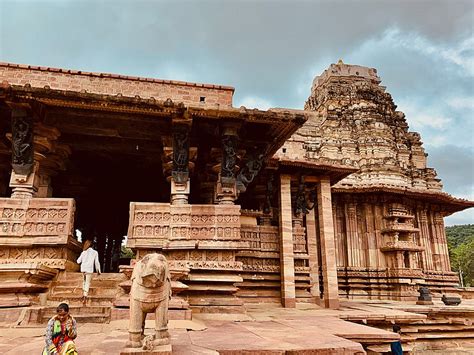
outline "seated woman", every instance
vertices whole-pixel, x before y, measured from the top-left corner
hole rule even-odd
[[[57,314],[48,321],[45,338],[46,345],[43,351],[43,355],[77,355],[76,347],[73,340],[77,337],[77,332],[76,321],[69,313],[69,307],[65,302],[58,305],[56,310]]]

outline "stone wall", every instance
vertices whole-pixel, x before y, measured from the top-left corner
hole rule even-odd
[[[188,104],[232,106],[232,100],[234,88],[227,86],[193,83],[178,81],[136,77],[103,73],[97,73],[27,65],[20,65],[8,63],[0,63],[0,81],[12,85],[28,85],[39,88],[49,87],[56,90],[64,90],[109,95],[120,95],[130,97],[138,96],[144,99],[154,98],[160,100],[170,99]]]
[[[358,194],[334,193],[333,198],[333,209],[336,240],[336,252],[340,294],[350,297],[368,297],[372,298],[413,299],[418,296],[419,285],[428,285],[433,292],[442,291],[457,284],[457,275],[451,272],[441,206],[425,203],[411,199],[392,196],[385,194]]]

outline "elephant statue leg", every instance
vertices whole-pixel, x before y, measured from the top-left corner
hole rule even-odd
[[[169,301],[167,296],[165,299],[159,302],[155,310],[155,327],[156,331],[155,336],[155,345],[166,345],[170,344],[170,336],[168,330],[168,303]]]
[[[135,348],[141,348],[142,344],[143,327],[146,315],[143,311],[140,306],[141,302],[136,300],[130,299],[130,310],[129,333],[129,340],[126,345],[126,347]]]

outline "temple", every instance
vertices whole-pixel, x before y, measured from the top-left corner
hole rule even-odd
[[[303,301],[337,309],[342,298],[416,301],[420,286],[427,286],[435,296],[453,289],[458,285],[457,275],[451,271],[443,218],[474,204],[445,193],[433,167],[429,169],[419,133],[409,132],[404,114],[398,110],[374,69],[338,62],[316,77],[303,110],[276,108],[267,111],[232,107],[233,87],[0,63],[0,83],[0,307],[41,306],[66,298],[78,301],[82,294],[67,293],[68,282],[78,280],[76,259],[81,250],[81,240],[93,239],[109,279],[92,297],[90,305],[108,306],[108,317],[122,317],[128,301],[132,264],[120,262],[120,249],[125,240],[138,259],[151,252],[163,253],[171,265],[173,295],[169,310],[177,316],[190,317],[192,312],[244,312],[247,304],[274,302],[290,308]]]

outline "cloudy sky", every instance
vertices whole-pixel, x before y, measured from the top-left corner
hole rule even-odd
[[[312,79],[341,57],[346,63],[375,67],[401,111],[405,112],[411,130],[420,132],[429,156],[429,165],[436,168],[448,192],[456,196],[474,200],[474,36],[474,1],[449,0],[349,1],[225,1],[138,1],[0,0],[0,60],[20,63],[76,69],[230,85],[235,87],[234,105],[260,108],[279,107],[302,108],[309,93]],[[447,218],[447,224],[474,223],[474,211],[466,211]]]

